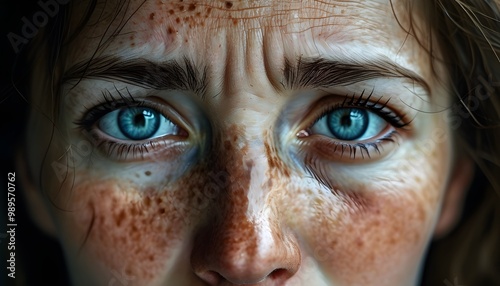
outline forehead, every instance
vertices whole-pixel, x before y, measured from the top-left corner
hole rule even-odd
[[[145,55],[154,50],[166,54],[181,49],[185,51],[190,42],[195,42],[199,51],[200,45],[227,44],[248,44],[248,40],[257,39],[261,45],[275,41],[281,41],[291,48],[301,46],[301,52],[312,53],[321,53],[321,51],[311,51],[311,44],[319,45],[318,49],[357,43],[366,45],[376,49],[380,47],[398,49],[406,34],[397,24],[407,15],[397,11],[404,0],[395,0],[394,6],[389,0],[343,1],[289,0],[231,1],[209,0],[202,1],[188,0],[174,0],[133,1],[125,5],[120,1],[100,1],[90,22],[98,25],[91,25],[83,34],[88,51],[82,54],[81,44],[78,52],[80,56],[93,53],[101,40],[114,34],[107,48],[109,53],[115,53],[119,50],[142,50]],[[81,14],[86,4],[80,4],[75,7],[76,12]],[[396,20],[395,13],[399,16]]]
[[[432,71],[440,69],[440,74],[446,77],[444,67],[432,59],[425,44],[429,47],[427,35],[420,35],[419,40],[407,32],[410,26],[422,22],[416,9],[410,9],[411,1],[403,0],[365,0],[353,1],[323,0],[302,0],[219,1],[171,0],[142,1],[132,0],[125,5],[121,0],[99,1],[88,25],[79,36],[77,41],[70,49],[66,70],[76,63],[84,63],[96,56],[110,56],[126,58],[143,58],[158,62],[188,58],[199,67],[207,67],[209,73],[219,77],[229,70],[242,74],[265,69],[275,78],[280,74],[286,58],[293,60],[303,56],[329,58],[336,60],[346,58],[367,62],[385,59],[414,72],[432,86],[447,81]],[[84,2],[79,2],[74,12],[81,15],[86,9]],[[439,50],[433,50],[433,56],[439,57]],[[429,31],[422,28],[416,30]]]
[[[390,6],[383,2],[375,1],[361,1],[357,3],[349,1],[286,0],[270,1],[210,1],[178,0],[175,1],[146,2],[140,16],[146,26],[171,25],[173,29],[185,26],[190,30],[201,29],[212,32],[228,29],[244,31],[278,29],[283,33],[303,32],[312,28],[327,34],[334,34],[340,32],[347,32],[346,27],[353,26],[370,28],[375,24],[376,28],[380,29],[380,15],[385,13]],[[340,26],[344,29],[335,29]]]

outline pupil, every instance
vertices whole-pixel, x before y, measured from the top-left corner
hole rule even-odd
[[[142,114],[138,114],[134,117],[133,121],[135,126],[136,125],[137,126],[144,127],[146,122],[145,118]]]
[[[352,122],[351,117],[351,113],[350,113],[346,115],[344,115],[341,119],[341,125],[344,126],[351,126]]]

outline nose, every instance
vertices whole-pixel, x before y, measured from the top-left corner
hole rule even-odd
[[[251,170],[245,176],[240,169],[243,164],[233,165],[227,169],[229,176],[222,195],[218,197],[210,217],[206,219],[204,225],[196,231],[191,256],[191,265],[195,274],[209,285],[282,285],[297,272],[300,266],[301,256],[299,244],[294,234],[280,221],[279,210],[272,202],[272,198],[266,195],[267,191],[257,187],[260,183],[250,184],[251,180],[260,180],[258,175],[251,176]],[[238,172],[237,176],[231,173]]]
[[[300,265],[301,257],[298,245],[291,234],[281,230],[275,225],[271,227],[269,217],[252,220],[239,216],[229,215],[222,221],[217,221],[205,227],[197,236],[192,253],[191,260],[192,266],[197,276],[210,285],[281,285],[296,273]]]
[[[201,225],[196,228],[190,260],[193,271],[202,280],[209,285],[259,285],[263,286],[284,285],[286,281],[295,275],[299,269],[301,261],[301,253],[298,241],[293,232],[287,227],[286,220],[280,217],[280,208],[273,198],[274,191],[268,185],[270,165],[266,157],[261,155],[264,147],[259,142],[253,145],[245,143],[250,140],[241,140],[243,131],[229,134],[233,141],[228,140],[221,144],[221,150],[216,152],[208,174],[220,188],[218,193]],[[269,184],[275,186],[280,184]]]

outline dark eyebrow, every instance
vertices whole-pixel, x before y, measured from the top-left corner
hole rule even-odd
[[[371,79],[388,77],[395,78],[405,78],[417,83],[423,87],[430,94],[430,89],[425,80],[416,73],[388,60],[382,59],[378,59],[371,61],[360,62],[351,59],[333,60],[322,58],[306,58],[300,57],[294,65],[289,59],[285,59],[284,75],[285,81],[283,84],[286,88],[292,89],[309,88],[324,88],[338,86],[343,86]]]
[[[117,80],[143,87],[161,90],[190,90],[198,94],[203,95],[207,87],[207,83],[206,68],[201,68],[197,67],[188,59],[184,57],[181,62],[173,60],[162,63],[156,63],[146,59],[140,58],[124,59],[113,56],[95,58],[90,61],[81,62],[68,69],[63,77],[63,82],[74,80],[79,81],[84,78],[91,78]]]
[[[157,63],[141,58],[124,59],[114,56],[106,56],[79,63],[68,69],[63,77],[63,82],[74,80],[79,81],[83,78],[91,78],[117,80],[143,87],[161,90],[189,90],[201,96],[205,94],[207,87],[207,69],[198,67],[185,56],[181,62],[173,60],[162,63]],[[388,77],[397,78],[406,78],[421,85],[429,93],[430,89],[426,81],[414,72],[388,60],[383,59],[361,62],[350,59],[334,60],[323,58],[308,58],[300,57],[294,65],[289,59],[285,59],[283,87],[289,89],[312,88],[326,88],[338,86],[343,86],[371,79]]]

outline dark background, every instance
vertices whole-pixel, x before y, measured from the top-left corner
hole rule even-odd
[[[2,25],[0,25],[0,112],[1,116],[0,123],[1,140],[0,145],[0,263],[0,285],[69,285],[65,280],[66,275],[60,249],[56,243],[41,232],[32,224],[27,215],[18,175],[16,177],[16,220],[17,224],[16,233],[16,280],[7,277],[7,242],[8,237],[4,237],[6,233],[7,215],[7,172],[15,172],[14,154],[21,151],[24,125],[26,121],[29,104],[22,98],[21,94],[25,94],[27,85],[26,80],[27,71],[23,59],[24,53],[16,54],[9,41],[7,35],[11,32],[21,35],[22,23],[22,16],[32,20],[33,14],[40,9],[36,1],[17,1],[1,0],[0,5],[0,17]]]

